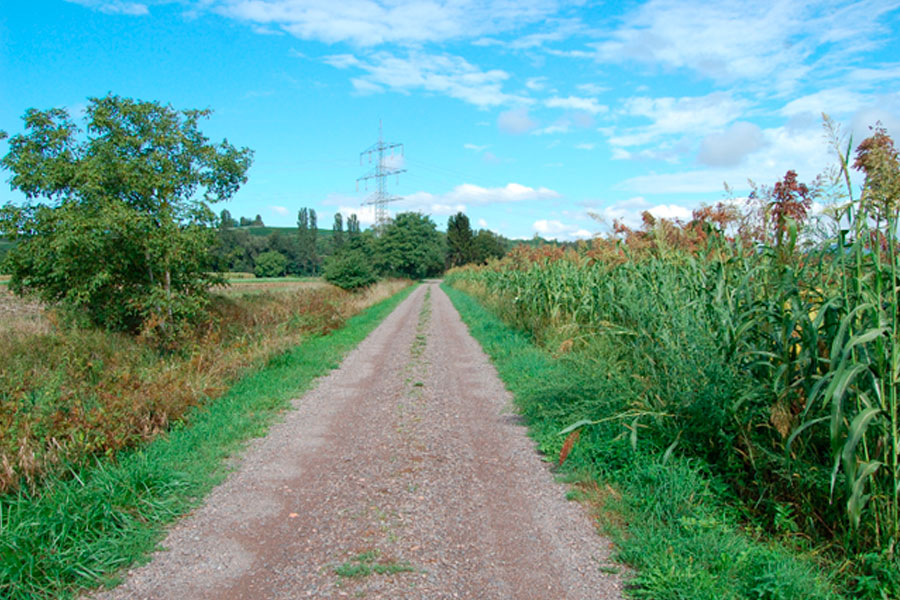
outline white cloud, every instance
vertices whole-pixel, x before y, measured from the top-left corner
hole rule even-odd
[[[355,214],[359,222],[362,227],[370,226],[375,223],[375,207],[371,205],[353,206],[340,205],[338,210],[344,217],[345,222],[350,215]]]
[[[718,81],[748,80],[773,84],[775,88],[786,92],[814,68],[821,74],[822,69],[874,46],[892,34],[883,15],[898,8],[894,0],[829,1],[814,3],[804,3],[791,0],[772,0],[750,3],[739,0],[722,0],[712,3],[701,0],[652,0],[639,6],[626,16],[621,27],[611,33],[608,40],[593,45],[595,59],[608,62],[636,61],[671,69],[686,68]],[[820,60],[816,53],[827,48],[828,60]]]
[[[549,25],[549,30],[532,33],[510,41],[503,43],[504,47],[514,50],[529,50],[543,47],[549,42],[557,42],[564,41],[582,31],[584,27],[579,19],[554,19],[545,25]]]
[[[886,94],[873,98],[872,102],[859,108],[853,116],[851,122],[851,130],[853,134],[853,139],[859,142],[872,134],[870,128],[880,122],[895,140],[900,140],[900,91],[893,94]]]
[[[610,109],[606,106],[601,104],[594,98],[589,98],[569,96],[565,98],[559,97],[553,97],[544,101],[545,105],[550,108],[560,108],[569,110],[584,111],[593,114],[604,113]]]
[[[833,88],[823,90],[794,99],[783,107],[779,112],[784,116],[811,115],[817,119],[821,118],[822,113],[827,113],[835,116],[850,113],[859,108],[865,101],[864,96],[852,90],[845,88]]]
[[[567,133],[571,131],[574,126],[583,129],[593,127],[594,123],[593,117],[590,113],[582,111],[576,111],[567,114],[560,118],[550,125],[533,131],[532,133],[536,135],[551,135]]]
[[[289,209],[283,206],[273,205],[268,208],[273,212],[281,216],[288,216],[291,212]]]
[[[419,1],[363,0],[330,1],[320,0],[203,0],[209,9],[231,18],[257,25],[278,27],[301,39],[321,41],[327,43],[347,42],[360,46],[372,46],[389,43],[418,44],[476,37],[511,30],[527,24],[543,20],[557,10],[559,4],[554,0],[520,0],[513,2],[506,0],[441,0]]]
[[[571,128],[568,120],[559,120],[553,124],[533,131],[533,134],[538,135],[552,135],[568,133]]]
[[[763,184],[771,184],[781,179],[787,170],[792,169],[797,172],[801,181],[809,182],[833,163],[833,158],[822,134],[821,125],[814,123],[807,128],[779,127],[762,130],[763,148],[748,155],[742,163],[725,168],[700,169],[670,173],[653,173],[630,178],[616,185],[616,189],[624,190],[639,194],[693,194],[721,192],[725,181],[736,190],[747,189],[747,179]]]
[[[404,93],[417,89],[439,93],[461,100],[482,108],[504,104],[528,102],[528,99],[502,92],[502,85],[509,77],[508,73],[498,69],[483,71],[461,57],[445,54],[440,55],[411,50],[406,57],[397,56],[389,52],[378,52],[364,59],[352,55],[342,54],[326,56],[323,61],[339,69],[356,69],[366,72],[363,76],[352,79],[353,86],[361,93],[378,93],[387,89]]]
[[[595,83],[584,83],[576,86],[577,89],[582,92],[591,96],[597,96],[609,90],[609,88],[604,86],[599,85]]]
[[[650,125],[631,128],[610,138],[610,143],[614,146],[640,146],[658,142],[661,137],[682,134],[701,134],[722,128],[741,116],[748,105],[745,101],[733,98],[730,94],[723,92],[715,92],[705,96],[676,98],[670,97],[653,98],[645,97],[636,97],[626,100],[623,109],[623,113],[630,116],[651,120]]]
[[[351,54],[339,54],[335,55],[330,55],[326,56],[322,59],[325,63],[337,68],[342,69],[353,67],[362,67],[363,63],[355,56]]]
[[[900,63],[879,64],[877,68],[871,68],[863,67],[852,69],[846,76],[846,80],[861,84],[873,84],[893,80],[900,79]]]
[[[543,90],[546,86],[547,77],[534,77],[526,80],[525,84],[527,88],[533,91],[539,91]]]
[[[268,27],[264,26],[255,25],[250,28],[253,32],[261,35],[278,36],[284,35],[284,32],[272,29]]]
[[[631,228],[637,228],[642,224],[642,212],[648,212],[655,217],[672,220],[677,219],[684,221],[690,220],[692,216],[692,209],[676,204],[663,204],[651,205],[643,196],[638,196],[601,208],[590,211],[595,215],[607,226],[611,226],[614,221],[619,221]]]
[[[557,220],[538,220],[533,225],[534,230],[540,234],[545,235],[551,235],[558,234],[568,229],[568,226]]]
[[[149,10],[146,4],[119,0],[65,0],[68,2],[77,4],[102,12],[110,14],[119,14],[136,16],[140,16],[149,14]]]
[[[576,149],[586,150],[588,151],[593,150],[596,146],[596,144],[590,143],[581,143],[576,145],[575,146]]]
[[[470,143],[466,143],[462,146],[466,149],[471,150],[477,153],[483,152],[489,147],[486,145],[478,145]]]
[[[593,236],[592,232],[578,226],[564,223],[558,220],[549,220],[543,219],[534,222],[532,227],[534,231],[542,237],[549,238],[569,240],[589,238]]]
[[[479,218],[477,222],[478,226],[483,229],[485,229],[489,226],[486,220],[482,218]]]
[[[556,199],[560,197],[559,192],[543,187],[534,188],[515,183],[510,183],[503,187],[487,188],[471,184],[462,184],[443,194],[433,194],[429,192],[421,191],[405,196],[403,206],[413,206],[413,209],[434,214],[452,214],[456,212],[464,212],[468,206],[529,201],[539,201]]]
[[[762,148],[765,142],[762,131],[757,125],[742,121],[735,123],[725,131],[711,134],[702,140],[697,159],[701,164],[717,167],[722,166],[734,166],[740,164],[746,156]]]
[[[526,133],[534,129],[538,126],[538,122],[531,117],[526,107],[518,107],[520,108],[511,109],[500,113],[498,117],[498,126],[501,132],[512,134],[521,134]]]

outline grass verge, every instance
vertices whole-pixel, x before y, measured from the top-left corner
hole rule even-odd
[[[146,557],[164,534],[164,526],[199,504],[203,497],[227,474],[225,459],[236,452],[248,439],[263,435],[276,416],[317,377],[338,366],[344,355],[361,342],[414,288],[409,288],[349,319],[344,327],[326,336],[314,337],[272,359],[260,370],[241,379],[222,396],[189,414],[188,425],[178,424],[144,447],[120,453],[116,460],[98,459],[94,464],[70,470],[66,475],[47,481],[38,495],[24,488],[0,499],[0,597],[12,600],[73,597],[80,589],[114,583],[119,570]]]
[[[617,559],[635,570],[627,591],[631,597],[659,600],[750,600],[831,599],[840,597],[832,588],[827,575],[814,559],[784,548],[759,532],[742,527],[739,511],[728,502],[728,487],[711,475],[700,461],[684,459],[670,452],[658,457],[632,449],[627,439],[596,436],[583,436],[576,451],[593,453],[593,467],[572,474],[572,481],[580,481],[583,497],[591,503],[605,532],[617,545]],[[490,357],[529,425],[530,431],[543,451],[561,446],[559,415],[567,402],[577,402],[579,395],[590,394],[590,385],[583,386],[584,372],[536,347],[527,336],[510,328],[469,296],[457,290],[443,286],[471,332]]]

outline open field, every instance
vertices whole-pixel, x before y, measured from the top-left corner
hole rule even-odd
[[[227,286],[219,286],[213,290],[218,293],[235,294],[263,291],[293,291],[303,289],[321,289],[330,285],[322,279],[310,277],[295,277],[261,278],[250,277],[246,278],[229,278]]]

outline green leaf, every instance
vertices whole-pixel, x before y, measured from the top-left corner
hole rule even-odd
[[[556,434],[559,435],[564,435],[568,434],[577,429],[584,426],[589,425],[595,424],[595,421],[588,420],[586,419],[582,419],[568,426]]]

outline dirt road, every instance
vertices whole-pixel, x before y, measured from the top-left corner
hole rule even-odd
[[[592,523],[578,504],[564,500],[566,488],[556,483],[509,406],[510,398],[488,360],[460,320],[445,294],[433,283],[418,288],[341,365],[301,399],[265,437],[252,443],[229,478],[211,494],[206,504],[175,527],[149,564],[131,571],[120,587],[93,597],[108,599],[141,598],[202,599],[335,598],[620,599],[620,581],[599,571],[607,562],[608,544],[594,533]]]

